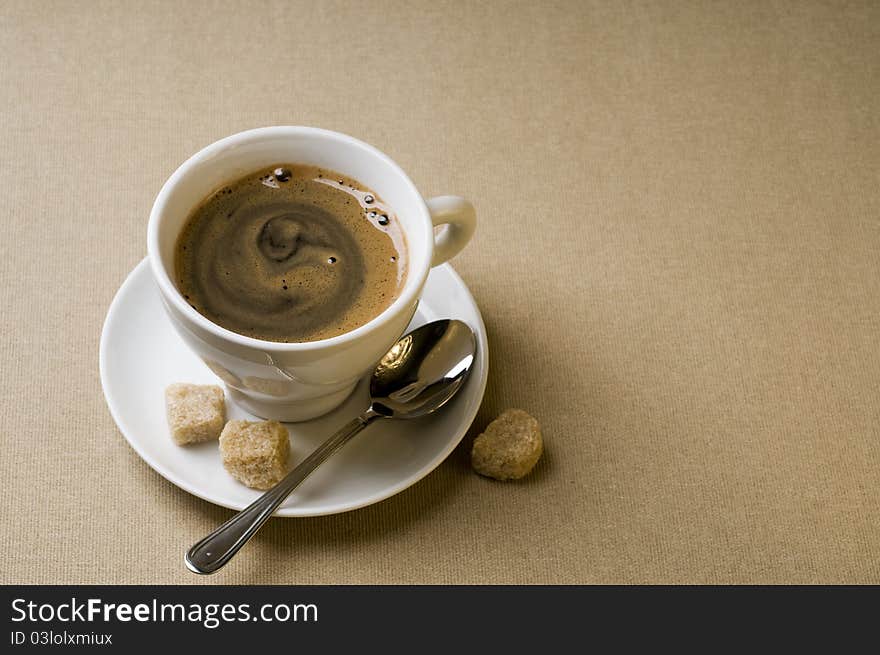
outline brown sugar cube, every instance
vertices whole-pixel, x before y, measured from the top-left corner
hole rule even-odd
[[[472,466],[477,473],[500,480],[509,480],[522,478],[532,470],[538,461],[543,451],[542,435],[537,420],[524,411],[517,409],[509,409],[501,414],[487,426],[486,430],[475,439],[471,455]]]
[[[214,385],[200,385],[177,383],[166,387],[166,414],[172,438],[176,444],[183,445],[217,439],[221,432],[225,418],[225,407],[223,389]]]
[[[226,469],[236,480],[249,487],[262,490],[269,489],[282,479],[287,473],[287,461],[289,454],[289,439],[287,429],[277,421],[250,422],[241,420],[231,420],[226,424],[220,436],[220,451],[223,464]]]

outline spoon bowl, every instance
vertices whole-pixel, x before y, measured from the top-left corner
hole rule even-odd
[[[370,386],[371,406],[374,411],[390,418],[416,418],[431,413],[443,405],[455,395],[467,377],[473,363],[476,347],[475,335],[469,327],[461,321],[443,320],[427,324],[401,338],[380,361],[371,377]]]

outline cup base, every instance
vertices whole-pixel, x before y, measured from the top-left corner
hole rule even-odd
[[[227,390],[232,400],[248,412],[266,420],[274,420],[282,422],[299,422],[311,420],[328,413],[335,409],[345,401],[357,386],[356,382],[350,386],[328,395],[319,398],[293,402],[262,401],[246,395],[227,386]]]

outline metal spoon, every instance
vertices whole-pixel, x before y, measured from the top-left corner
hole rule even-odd
[[[295,488],[329,457],[374,420],[382,418],[417,418],[435,411],[453,397],[463,384],[472,367],[476,346],[474,333],[465,323],[455,320],[440,320],[425,325],[405,335],[386,353],[373,372],[370,383],[371,404],[365,412],[342,427],[275,486],[254,502],[190,548],[185,555],[185,564],[194,573],[209,574],[220,569],[246,544]]]

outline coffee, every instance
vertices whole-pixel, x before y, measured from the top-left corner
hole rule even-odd
[[[314,341],[340,335],[370,321],[393,302],[406,280],[406,243],[399,221],[378,195],[351,178],[326,169],[296,164],[276,164],[233,181],[215,192],[193,211],[178,238],[175,257],[177,287],[194,309],[218,325],[249,337],[280,342]]]

